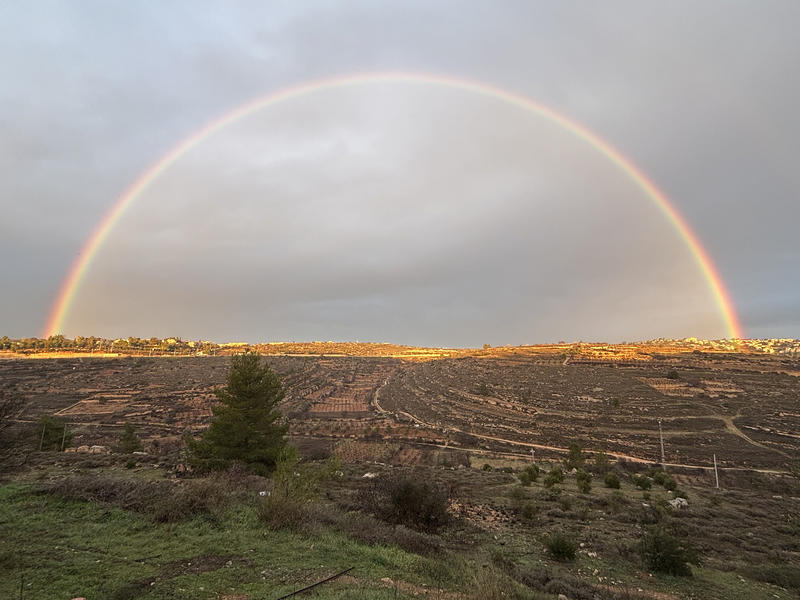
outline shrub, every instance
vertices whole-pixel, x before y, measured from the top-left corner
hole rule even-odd
[[[170,493],[148,507],[147,511],[153,520],[160,523],[171,523],[201,515],[217,517],[227,504],[228,494],[225,486],[220,480],[200,480],[173,487]]]
[[[564,475],[562,470],[558,467],[554,467],[554,468],[550,470],[543,480],[544,485],[549,488],[558,483],[562,483],[564,480]]]
[[[518,478],[522,486],[528,487],[532,484],[532,479],[530,475],[527,471],[524,470],[518,474]]]
[[[558,532],[545,538],[545,545],[548,551],[554,559],[563,562],[573,560],[576,554],[577,544],[573,541]]]
[[[594,467],[597,472],[601,474],[605,473],[609,470],[610,466],[610,461],[609,457],[605,452],[601,450],[594,454]]]
[[[531,482],[537,482],[540,474],[540,468],[535,464],[531,464],[526,466],[523,472],[526,472],[530,478]]]
[[[491,471],[493,470],[491,465],[487,463],[486,463],[482,466],[482,470],[485,471]]]
[[[130,423],[126,423],[118,445],[116,451],[125,454],[129,454],[143,450],[142,449],[142,445],[140,440],[135,431],[135,427]]]
[[[50,450],[61,451],[70,445],[72,439],[72,435],[68,430],[66,422],[59,418],[47,415],[44,415],[38,420],[36,430],[36,441],[38,449],[46,451]]]
[[[526,521],[533,521],[538,513],[538,507],[531,502],[526,502],[523,506],[520,512],[522,519]]]
[[[524,490],[520,487],[515,486],[510,490],[509,495],[512,501],[516,504],[521,504],[526,498]]]
[[[589,493],[591,489],[591,483],[592,475],[582,470],[578,470],[576,474],[576,484],[580,492],[585,493]]]
[[[655,484],[663,486],[665,482],[669,477],[667,473],[661,470],[657,470],[652,473],[652,479]]]
[[[651,489],[652,483],[651,479],[649,477],[642,475],[634,475],[632,478],[634,484],[639,488],[643,490],[647,490]]]
[[[661,527],[652,527],[645,534],[640,543],[640,553],[646,566],[653,571],[678,576],[691,576],[692,572],[689,563],[700,564],[695,551],[689,546],[684,544],[677,538]]]
[[[669,478],[664,481],[663,486],[666,490],[670,491],[674,491],[673,492],[677,490],[677,484],[675,480],[671,478]]]
[[[80,476],[67,478],[53,485],[42,489],[43,493],[53,493],[68,499],[106,504],[146,514],[156,522],[175,522],[200,515],[217,516],[227,504],[228,500],[227,486],[224,481],[216,479],[208,480],[200,480],[179,484],[163,481],[150,481],[119,477],[97,476]]]
[[[259,499],[257,510],[259,518],[272,528],[294,528],[301,524],[307,513],[308,506],[316,499],[321,483],[332,476],[339,468],[338,460],[331,458],[323,465],[307,465],[299,466],[297,451],[291,447],[286,447],[279,453],[275,466],[273,489],[268,496]]]
[[[796,592],[800,592],[800,569],[793,565],[783,564],[775,564],[771,565],[752,565],[744,570],[744,574],[750,578],[760,581],[773,584]]]
[[[666,374],[666,378],[674,380],[679,379],[679,373],[675,370],[671,370]]]
[[[381,477],[373,480],[359,495],[358,503],[384,521],[396,524],[401,524],[424,531],[434,531],[449,521],[448,507],[449,503],[449,492],[443,488],[435,486],[407,475],[399,477]]]
[[[405,551],[423,555],[433,555],[441,551],[442,545],[441,540],[438,536],[419,532],[401,525],[393,526],[378,520],[373,516],[356,511],[343,513],[334,506],[315,503],[307,506],[301,527],[304,532],[313,536],[318,535],[325,529],[330,528],[345,534],[350,538],[361,543],[372,545],[388,545],[395,544]]]
[[[576,469],[581,469],[586,461],[581,446],[577,443],[571,443],[568,454],[564,461],[565,466],[567,470]]]
[[[618,512],[627,504],[627,502],[623,494],[620,491],[616,490],[608,497],[608,505],[611,511],[616,514]]]
[[[606,473],[604,479],[604,483],[607,488],[616,489],[620,489],[620,481],[618,476],[610,471]]]

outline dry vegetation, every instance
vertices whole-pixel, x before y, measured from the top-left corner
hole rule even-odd
[[[467,598],[473,589],[488,597],[554,597],[561,592],[569,598],[791,598],[800,591],[800,501],[795,466],[800,460],[800,365],[796,359],[762,354],[698,353],[662,346],[585,347],[567,353],[563,346],[473,350],[450,358],[408,360],[389,356],[268,356],[269,365],[282,377],[287,394],[281,408],[290,425],[290,438],[305,460],[298,473],[333,456],[341,465],[300,508],[289,503],[295,538],[284,540],[302,563],[303,548],[333,534],[372,548],[388,545],[425,558],[424,574],[413,576],[404,557],[381,567],[365,549],[361,569],[329,587],[331,597],[344,597],[353,587],[374,589],[373,597],[434,596],[433,584],[443,588],[438,597]],[[281,529],[281,521],[258,495],[273,490],[274,481],[234,471],[211,479],[192,479],[182,459],[183,436],[208,427],[215,388],[224,382],[229,358],[205,356],[166,358],[131,357],[0,360],[0,376],[6,395],[16,398],[4,434],[4,478],[56,496],[141,514],[155,527],[169,527],[197,517],[230,531],[236,506],[249,506],[269,527]],[[691,540],[702,562],[691,578],[650,577],[639,546],[654,526],[679,540]],[[245,598],[274,598],[273,590],[291,590],[296,583],[348,565],[348,556],[324,559],[322,566],[292,580],[290,566],[278,576],[252,574],[253,579],[272,582],[260,592],[242,582]],[[33,429],[43,415],[64,420],[72,437],[69,453],[39,452]],[[571,443],[584,448],[587,491],[579,492],[577,476],[567,470],[564,482],[546,485],[548,471],[562,462]],[[136,455],[113,453],[126,424],[133,424],[145,451]],[[663,431],[668,477],[653,471],[660,459],[659,420]],[[13,539],[24,539],[22,532],[0,514],[0,524]],[[633,475],[656,475],[649,491],[636,486]],[[719,463],[721,489],[714,488],[713,454]],[[688,498],[688,508],[675,508],[668,503],[676,497]],[[620,490],[604,485],[608,472],[620,481]],[[190,597],[173,592],[154,592],[152,598]],[[220,555],[238,557],[244,550],[228,546]],[[537,477],[524,470],[534,459],[541,469]],[[0,568],[13,562],[0,546]],[[419,498],[419,506],[404,504],[397,498]],[[595,461],[601,449],[611,461]],[[374,347],[353,354],[376,353]]]

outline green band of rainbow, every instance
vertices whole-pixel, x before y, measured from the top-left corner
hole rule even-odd
[[[441,86],[491,97],[534,113],[562,127],[595,148],[626,174],[651,199],[680,235],[691,252],[709,286],[727,329],[729,338],[742,338],[742,331],[732,303],[721,279],[710,258],[689,226],[663,193],[630,161],[609,144],[584,127],[549,108],[517,94],[482,83],[445,76],[417,73],[389,72],[350,75],[316,80],[281,90],[256,99],[213,121],[181,142],[144,172],[124,193],[102,219],[86,242],[61,287],[44,330],[44,337],[60,333],[82,280],[98,251],[126,210],[143,191],[163,172],[185,153],[208,136],[254,111],[307,94],[333,88],[375,82],[395,82]]]

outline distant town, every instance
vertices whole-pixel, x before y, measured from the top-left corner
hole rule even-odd
[[[511,352],[561,354],[565,357],[609,360],[646,359],[654,353],[706,352],[711,353],[743,352],[782,355],[792,358],[800,357],[800,340],[791,338],[706,340],[692,337],[680,339],[659,338],[640,342],[623,342],[615,344],[600,342],[560,342],[556,344],[537,344],[514,346],[493,346],[486,344],[479,348],[418,347],[388,343],[319,341],[305,342],[267,342],[263,343],[227,342],[221,343],[205,340],[184,340],[179,337],[159,338],[155,337],[145,338],[132,337],[112,339],[92,336],[76,336],[73,340],[60,334],[46,338],[18,338],[0,337],[0,357],[27,356],[31,355],[41,357],[80,354],[104,356],[203,356],[236,354],[248,350],[263,354],[286,355],[305,355],[380,356],[415,359],[451,358],[461,356],[493,355]]]

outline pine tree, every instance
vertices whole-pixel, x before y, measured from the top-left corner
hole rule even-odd
[[[187,440],[193,467],[201,469],[223,469],[235,462],[240,462],[256,473],[267,474],[273,470],[280,451],[285,447],[288,425],[281,423],[277,406],[284,396],[280,380],[265,361],[262,365],[259,354],[249,352],[232,357],[231,366],[225,387],[214,392],[221,404],[212,408],[213,416],[212,424],[199,441]]]
[[[143,450],[142,447],[141,441],[135,432],[135,427],[130,423],[126,423],[122,435],[120,436],[119,445],[117,449],[120,453],[129,454]]]

